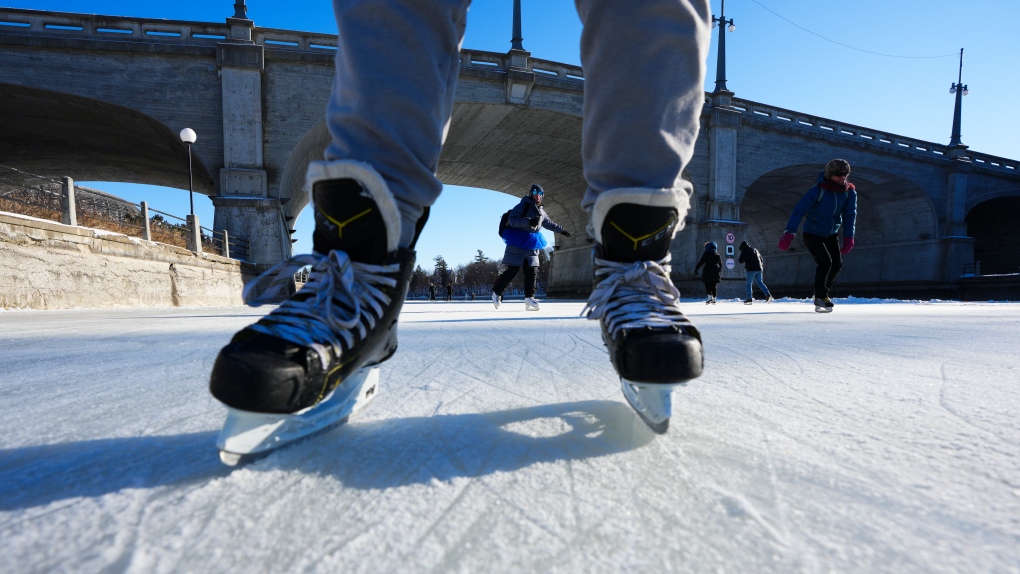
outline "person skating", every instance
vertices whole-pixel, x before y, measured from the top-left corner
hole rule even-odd
[[[789,249],[802,220],[806,218],[803,230],[803,239],[816,264],[814,283],[814,305],[818,312],[831,312],[834,306],[829,296],[829,291],[842,267],[842,255],[848,254],[854,246],[855,223],[857,206],[857,193],[853,184],[847,181],[851,165],[844,159],[833,159],[827,163],[816,184],[805,193],[794,208],[778,247],[784,251]],[[838,233],[842,228],[843,234],[842,248],[839,242]]]
[[[453,298],[453,288],[451,283],[446,284],[446,299],[444,299],[448,302],[451,302]]]
[[[717,299],[717,287],[721,279],[722,261],[721,257],[718,252],[718,245],[714,242],[707,242],[703,253],[698,263],[696,264],[694,272],[698,273],[699,269],[704,266],[704,271],[702,275],[702,281],[705,287],[707,296],[706,304],[715,304]]]
[[[765,296],[767,303],[774,300],[769,290],[763,281],[764,261],[759,251],[749,245],[745,240],[739,245],[740,255],[737,262],[744,264],[746,275],[746,293],[745,304],[753,304],[753,287],[755,283]]]
[[[492,288],[492,300],[497,310],[502,302],[502,295],[506,288],[523,267],[524,281],[525,309],[531,311],[539,311],[539,302],[535,299],[536,283],[536,272],[539,266],[539,251],[545,248],[547,242],[540,232],[543,228],[570,238],[570,233],[548,218],[542,206],[545,193],[543,188],[537,184],[533,184],[530,190],[510,212],[507,219],[507,227],[503,235],[506,246],[502,262],[507,269],[499,275]]]
[[[219,446],[232,457],[266,448],[263,443],[246,445],[247,452],[229,451],[231,421],[267,428],[274,415],[285,425],[294,419],[319,414],[321,406],[334,404],[339,393],[358,399],[374,396],[366,381],[397,348],[397,320],[413,269],[415,244],[442,186],[436,177],[443,138],[451,116],[469,0],[333,0],[338,29],[336,73],[325,119],[331,138],[322,161],[310,163],[305,184],[314,206],[313,254],[292,257],[256,279],[244,291],[249,304],[274,303],[288,296],[294,270],[312,265],[308,284],[262,319],[238,333],[217,355],[210,378],[210,393],[230,408]],[[581,156],[588,187],[581,206],[590,216],[589,232],[595,240],[594,289],[584,313],[599,324],[628,401],[645,421],[662,433],[668,425],[669,395],[648,388],[665,389],[701,375],[703,358],[700,335],[679,310],[679,293],[669,279],[669,243],[682,227],[692,187],[679,176],[691,158],[699,130],[711,13],[708,0],[650,0],[635,5],[609,0],[575,0],[582,23],[581,56],[585,71]],[[379,41],[384,30],[412,30],[416,33]],[[312,432],[324,423],[317,419],[294,433]],[[662,61],[669,61],[673,73],[662,74]],[[352,412],[346,402],[339,413]]]
[[[429,291],[428,300],[432,301],[436,301],[436,289],[434,284],[430,282],[429,285]]]

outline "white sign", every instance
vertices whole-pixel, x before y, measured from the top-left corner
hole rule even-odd
[[[731,258],[727,258],[726,263],[726,268],[731,270],[735,267],[735,263],[733,259]]]
[[[735,235],[732,233],[728,233],[726,236],[726,242],[729,244],[733,244],[735,241]]]

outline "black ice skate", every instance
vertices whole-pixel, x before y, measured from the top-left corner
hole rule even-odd
[[[218,444],[223,462],[236,465],[243,456],[267,451],[342,422],[374,397],[378,379],[377,366],[397,350],[397,321],[416,258],[413,250],[396,247],[400,234],[400,214],[382,178],[369,166],[352,162],[317,162],[308,169],[317,224],[313,237],[315,253],[293,257],[259,277],[245,288],[245,301],[254,305],[276,301],[288,290],[293,274],[306,265],[312,265],[306,284],[270,314],[236,334],[215,360],[209,386],[213,396],[228,406],[228,418]],[[334,176],[352,173],[359,179]]]
[[[603,339],[609,351],[611,361],[620,377],[625,397],[637,413],[654,432],[661,434],[667,432],[671,413],[671,392],[673,388],[701,375],[703,366],[703,352],[699,332],[679,310],[680,294],[669,278],[670,266],[669,245],[678,221],[678,211],[672,207],[659,207],[622,203],[609,208],[597,233],[594,260],[594,289],[585,308],[588,318],[600,320]]]

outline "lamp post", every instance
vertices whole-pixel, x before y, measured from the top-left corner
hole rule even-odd
[[[511,50],[524,50],[522,42],[523,40],[521,30],[521,9],[520,0],[514,0],[513,11],[513,36],[511,40],[512,44]]]
[[[963,48],[961,48],[958,78],[958,82],[952,84],[949,93],[956,95],[951,139],[949,147],[965,147],[961,140],[961,123],[962,97],[969,93],[967,86],[962,84],[962,78]]]
[[[197,253],[201,252],[201,240],[200,227],[197,218],[194,213],[193,192],[193,180],[192,157],[191,149],[192,145],[198,139],[195,131],[190,128],[185,128],[180,133],[181,140],[188,145],[189,173],[189,191],[190,213],[187,219],[189,230],[187,238],[187,248]]]
[[[731,32],[735,31],[735,24],[733,19],[725,20],[725,0],[722,0],[721,11],[719,17],[712,16],[712,28],[719,26],[719,40],[717,58],[717,65],[716,92],[725,92],[729,91],[726,86],[725,57],[725,35],[723,27],[728,25],[728,31]]]
[[[193,192],[193,178],[192,159],[191,146],[196,142],[197,138],[195,131],[190,128],[185,128],[180,133],[180,137],[183,142],[187,144],[188,148],[189,170],[189,190],[190,214],[194,217]]]

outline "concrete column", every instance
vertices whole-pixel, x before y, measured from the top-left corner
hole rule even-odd
[[[186,245],[187,249],[193,252],[198,253],[202,253],[201,229],[198,216],[196,215],[188,215],[186,218],[187,226]]]
[[[141,200],[140,204],[141,210],[141,215],[143,222],[143,239],[147,241],[151,241],[151,229],[149,216],[149,212],[147,202]]]
[[[709,184],[708,188],[707,221],[739,221],[739,205],[737,201],[737,174],[736,167],[737,145],[737,133],[741,123],[741,112],[731,107],[732,92],[717,92],[712,94],[712,106],[709,122]]]
[[[510,65],[506,77],[506,101],[511,104],[526,105],[530,102],[530,95],[535,82],[535,74],[530,68],[529,60],[531,53],[524,50],[513,49],[507,54]]]
[[[263,154],[263,93],[264,49],[253,41],[254,22],[244,18],[229,18],[230,36],[228,40],[217,44],[217,64],[220,70],[223,118],[224,165],[219,174],[219,195],[212,200],[215,207],[214,229],[228,229],[231,236],[249,239],[250,244],[247,259],[263,270],[291,255],[291,247],[279,199],[270,198]]]
[[[946,282],[957,282],[964,271],[964,267],[974,263],[974,239],[967,235],[966,213],[968,178],[973,166],[968,158],[960,156],[956,160],[956,164],[947,179],[945,218],[943,229],[943,235],[940,239],[942,262],[939,279]]]
[[[66,225],[77,226],[76,215],[76,208],[74,184],[73,179],[69,177],[63,177],[61,191],[61,205],[62,223]]]

